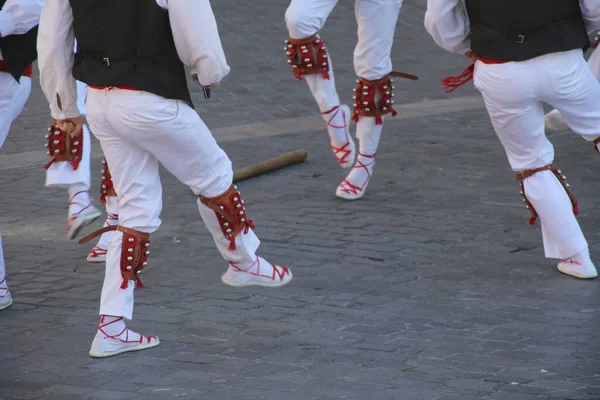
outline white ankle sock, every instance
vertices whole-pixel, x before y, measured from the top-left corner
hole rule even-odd
[[[359,188],[364,188],[367,182],[372,174],[374,168],[375,162],[374,154],[365,154],[361,152],[358,154],[356,162],[354,168],[351,170],[346,179],[348,181]],[[366,171],[361,165],[361,163],[366,166]]]
[[[69,215],[75,214],[79,212],[84,208],[88,207],[91,203],[88,190],[86,186],[82,184],[75,184],[68,187],[69,203]]]
[[[586,248],[586,249],[575,255],[569,258],[571,260],[574,262],[583,263],[589,261],[591,261],[589,253],[589,248]]]
[[[347,128],[350,121],[350,115],[345,115],[345,113],[340,106],[336,106],[322,113],[323,117],[326,122],[329,135],[332,147],[341,147],[348,142],[347,132]]]
[[[139,341],[140,337],[139,334],[128,329],[125,324],[123,317],[119,317],[107,315],[101,315],[99,328],[98,330],[98,334],[104,337],[108,337],[128,342],[132,342]]]

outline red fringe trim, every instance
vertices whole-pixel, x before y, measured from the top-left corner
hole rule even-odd
[[[535,225],[537,218],[534,216],[532,216],[529,221],[529,224],[533,226],[534,225]]]
[[[452,76],[445,78],[441,81],[446,93],[451,93],[458,88],[462,86],[472,80],[474,75],[474,68],[475,64],[473,63],[464,70],[460,75],[456,76]]]
[[[53,157],[45,166],[44,168],[46,169],[50,169],[48,168],[55,162],[55,158]]]
[[[126,278],[124,278],[122,284],[120,286],[121,289],[124,289],[128,288],[128,279]]]
[[[573,207],[573,211],[574,215],[578,216],[579,215],[579,211],[578,204],[574,204]]]

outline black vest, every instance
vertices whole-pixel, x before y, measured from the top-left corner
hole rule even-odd
[[[77,49],[74,61],[73,74],[76,79],[92,86],[115,86],[122,85],[153,93],[162,97],[184,101],[192,106],[190,95],[187,86],[185,69],[177,54],[167,12],[157,5],[155,0],[70,0],[74,19],[73,25],[77,43]]]
[[[37,43],[38,27],[37,25],[26,33],[21,35],[11,35],[0,39],[0,49],[6,67],[15,80],[19,81],[25,69],[37,59]],[[7,0],[0,0],[0,9],[3,7]]]
[[[587,49],[589,41],[580,8],[579,0],[466,0],[467,13],[470,21],[471,37],[471,50],[478,57],[504,61],[523,61],[547,54],[571,50],[579,48]]]

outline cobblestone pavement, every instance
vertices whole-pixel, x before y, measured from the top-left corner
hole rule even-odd
[[[62,235],[66,218],[66,192],[44,189],[43,134],[49,115],[36,79],[28,107],[16,123],[0,156],[0,217],[14,305],[0,314],[0,399],[266,399],[473,400],[600,399],[600,291],[598,281],[581,281],[560,275],[552,261],[544,259],[538,227],[529,228],[516,183],[476,92],[469,85],[450,97],[443,94],[438,79],[462,71],[465,59],[439,51],[422,28],[425,1],[407,0],[398,26],[393,58],[397,69],[420,74],[422,81],[397,83],[400,117],[387,123],[368,196],[356,203],[337,200],[333,191],[344,175],[331,156],[326,137],[307,87],[293,79],[283,56],[285,0],[221,0],[213,2],[233,73],[208,102],[195,90],[196,107],[238,167],[302,147],[310,153],[306,163],[241,183],[240,187],[263,242],[261,255],[292,267],[296,279],[283,289],[232,289],[219,283],[225,267],[198,215],[193,196],[167,172],[162,175],[165,188],[163,225],[153,237],[153,255],[144,280],[149,288],[138,291],[131,329],[161,337],[160,347],[103,360],[90,359],[87,353],[98,321],[97,309],[104,268],[85,263],[88,247],[69,242]],[[557,163],[566,173],[581,202],[581,221],[594,257],[600,256],[599,205],[596,171],[600,160],[589,144],[567,132],[551,136],[557,148]],[[323,34],[334,59],[340,96],[349,99],[355,78],[351,63],[355,31],[352,1],[340,1]],[[95,142],[94,191],[99,181],[99,146]]]

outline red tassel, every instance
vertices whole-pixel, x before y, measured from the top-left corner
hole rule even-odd
[[[578,204],[574,204],[573,207],[573,211],[574,215],[578,216],[579,214]]]
[[[534,225],[535,225],[537,218],[534,216],[532,216],[529,221],[529,224],[533,226]]]
[[[375,118],[376,122],[376,125],[381,125],[383,124],[383,120],[380,114],[377,114]]]
[[[105,194],[101,194],[100,199],[100,201],[102,205],[106,205],[106,196]]]
[[[461,74],[457,76],[453,76],[445,78],[441,81],[446,93],[451,93],[459,87],[467,83],[473,79],[474,69],[475,64],[473,63],[464,70]]]
[[[46,164],[44,168],[47,169],[55,162],[55,158],[52,158],[51,161]]]
[[[71,162],[71,164],[73,168],[73,170],[77,170],[80,162],[79,158],[77,157],[78,158],[74,158]]]
[[[397,111],[394,108],[390,107],[392,117],[395,117],[397,115]]]
[[[124,289],[128,288],[128,279],[126,278],[124,278],[122,283],[120,287],[122,289]]]
[[[299,80],[303,80],[303,73],[300,68],[295,68],[293,72],[294,76]]]
[[[141,288],[145,288],[146,287],[139,277],[137,277],[136,282],[136,288],[141,289]]]
[[[230,238],[229,250],[236,250],[235,239],[235,238],[231,239]]]
[[[353,114],[352,117],[352,121],[355,123],[357,123],[359,119],[359,114],[357,109]]]
[[[327,80],[330,80],[330,76],[327,70],[323,70],[322,73],[322,77]]]

